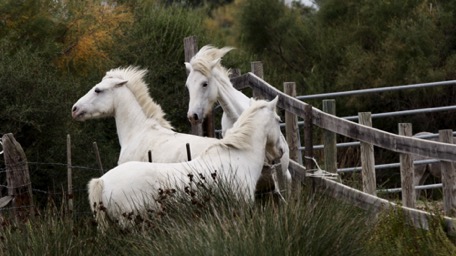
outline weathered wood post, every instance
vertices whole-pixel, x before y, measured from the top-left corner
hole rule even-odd
[[[285,110],[285,124],[286,138],[289,148],[289,155],[291,159],[297,162],[302,165],[303,164],[302,155],[299,150],[300,146],[300,139],[298,123],[298,117],[295,115]],[[284,93],[292,97],[296,97],[296,84],[293,82],[284,82]]]
[[[93,145],[96,158],[98,164],[100,169],[100,174],[101,176],[105,173],[104,172],[101,159],[99,152],[99,150],[96,142],[93,142]]]
[[[313,119],[312,106],[307,104],[304,108],[304,135],[305,155],[304,153],[305,159],[305,166],[307,170],[312,170],[314,165],[313,158],[313,135],[312,137],[313,129]]]
[[[2,139],[6,171],[6,175],[8,191],[8,195],[12,201],[12,209],[15,216],[20,218],[24,218],[33,213],[34,209],[31,181],[26,156],[21,145],[17,142],[12,134],[8,133],[3,135]]]
[[[264,79],[264,74],[263,65],[261,61],[254,61],[252,62],[251,63],[251,72],[257,76],[262,79]],[[260,91],[253,89],[252,94],[253,98],[258,99],[263,99],[264,97]]]
[[[376,196],[376,177],[375,168],[374,145],[360,141],[361,160],[362,170],[361,172],[362,174],[363,191],[369,194]],[[372,127],[372,120],[370,112],[359,112],[358,115],[359,123],[367,126]]]
[[[415,208],[416,198],[416,194],[414,186],[414,169],[413,160],[410,154],[400,153],[400,168],[401,178],[402,198],[402,202],[405,207]],[[406,136],[412,136],[412,125],[409,123],[399,123],[398,125],[399,135]]]
[[[326,130],[323,131],[324,141],[324,154],[325,166],[325,170],[332,173],[337,173],[337,148],[336,133]],[[322,110],[327,113],[336,116],[336,105],[334,99],[327,99],[322,101]]]
[[[231,69],[229,76],[230,79],[237,77],[241,75],[241,70],[238,68],[235,68]]]
[[[447,161],[441,161],[441,168],[442,180],[443,192],[444,214],[450,217],[456,217],[456,173],[454,167],[454,163]],[[453,144],[453,137],[451,128],[444,130],[439,130],[439,141],[446,143]]]

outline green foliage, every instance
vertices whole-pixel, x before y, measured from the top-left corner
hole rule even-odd
[[[41,52],[43,56],[52,57],[59,51],[60,47],[58,41],[65,32],[65,27],[60,18],[52,15],[58,9],[58,5],[55,1],[45,0],[36,1],[32,0],[5,0],[0,3],[0,13],[2,13],[2,19],[0,23],[0,38],[8,43],[8,45],[2,45],[3,50],[9,50],[5,53],[14,52],[20,49],[24,46],[29,46],[31,51],[37,52]]]
[[[369,241],[371,250],[370,255],[420,255],[454,255],[456,252],[456,248],[442,228],[441,224],[443,222],[438,215],[429,219],[429,230],[421,229],[417,229],[410,226],[406,220],[406,216],[402,212],[387,211],[380,215],[379,221],[374,227],[374,234]]]

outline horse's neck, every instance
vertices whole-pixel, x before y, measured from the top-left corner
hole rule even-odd
[[[241,92],[235,89],[232,85],[229,78],[219,70],[218,70],[213,73],[215,81],[218,85],[218,101],[222,108],[225,114],[230,120],[233,124],[237,120],[242,113],[248,106],[249,98]]]
[[[115,112],[114,116],[115,118],[117,131],[121,147],[127,144],[130,139],[136,134],[140,134],[146,125],[150,122],[143,111],[141,107],[132,93],[128,91],[129,92],[118,92],[122,94],[122,95],[118,97],[115,103]]]

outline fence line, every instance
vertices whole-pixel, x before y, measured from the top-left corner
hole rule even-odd
[[[8,190],[8,195],[0,198],[0,215],[6,212],[10,213],[15,218],[25,219],[34,214],[35,209],[33,195],[38,193],[53,196],[61,197],[61,203],[68,207],[65,214],[74,214],[72,202],[76,193],[79,197],[82,193],[87,194],[87,188],[83,187],[75,189],[72,186],[72,176],[68,174],[68,183],[72,187],[67,191],[63,190],[59,192],[54,192],[37,189],[32,189],[32,182],[30,178],[29,164],[42,165],[47,165],[70,168],[77,170],[84,170],[99,171],[100,169],[93,168],[82,166],[73,166],[69,160],[67,164],[57,163],[48,163],[28,162],[24,152],[19,143],[15,140],[13,135],[10,133],[4,135],[2,139],[5,153],[5,169],[0,169],[2,173],[6,173],[6,185],[0,184],[0,189],[4,189]],[[71,143],[66,146],[70,147]],[[71,157],[70,153],[67,157]],[[77,214],[81,214],[79,211]]]
[[[395,91],[411,89],[423,88],[441,86],[448,85],[452,85],[456,84],[456,80],[447,80],[449,81],[444,81],[425,83],[412,84],[408,85],[403,85],[384,87],[365,89],[347,91],[327,93],[308,95],[297,96],[296,98],[299,100],[320,99],[324,99],[343,96],[361,95],[364,94],[375,93]]]
[[[306,118],[305,109],[311,108],[312,121],[311,123],[325,130],[333,132],[358,141],[362,141],[395,152],[405,154],[413,154],[425,157],[440,159],[443,162],[447,162],[451,163],[456,160],[456,145],[452,144],[424,140],[411,137],[394,134],[370,127],[361,125],[326,113],[307,104],[295,98],[290,97],[278,90],[252,73],[248,73],[231,79],[234,86],[239,90],[249,87],[254,91],[258,89],[258,93],[270,99],[279,95],[278,107],[294,114],[302,118]],[[349,189],[338,183],[329,182],[324,178],[320,178],[313,176],[312,179],[317,179],[319,184],[334,192],[330,195],[363,205],[366,208],[371,208],[380,198],[362,195],[362,192],[353,189]],[[418,220],[426,222],[425,213],[407,208],[401,208],[406,212],[410,213],[412,220]],[[452,198],[456,197],[456,193],[455,189],[447,189],[447,193],[444,197]],[[429,86],[439,84],[447,84],[454,83],[454,81],[447,81],[434,83],[420,84],[419,86]],[[290,165],[294,173],[305,170],[301,165]],[[454,219],[449,218],[449,220],[446,224],[449,229],[454,229]],[[333,96],[330,94],[325,94],[322,98]],[[452,205],[445,205],[445,208],[452,208]],[[311,150],[314,145],[310,145]],[[376,90],[367,90],[371,92]]]

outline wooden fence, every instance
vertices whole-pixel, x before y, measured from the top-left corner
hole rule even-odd
[[[323,111],[313,107],[295,98],[294,83],[284,83],[284,92],[280,91],[266,82],[262,78],[263,70],[260,62],[252,62],[252,72],[231,78],[234,87],[239,90],[246,88],[251,88],[254,95],[263,98],[272,99],[279,94],[278,107],[284,110],[286,114],[286,135],[290,150],[290,169],[294,178],[302,180],[313,179],[319,190],[328,193],[332,196],[348,201],[362,208],[378,211],[388,208],[399,209],[409,216],[412,221],[416,226],[427,227],[427,219],[431,214],[413,208],[415,203],[415,191],[413,181],[413,162],[410,157],[413,154],[431,158],[440,159],[442,166],[442,178],[444,197],[445,224],[448,230],[454,230],[456,223],[452,217],[456,217],[456,175],[453,164],[456,160],[456,145],[451,144],[452,130],[440,130],[441,142],[430,141],[411,137],[410,124],[399,124],[400,134],[393,134],[372,127],[370,113],[359,113],[360,124],[334,116],[334,103],[329,100],[323,102]],[[361,142],[361,152],[363,187],[364,192],[349,187],[325,178],[306,175],[306,171],[314,168],[312,160],[313,156],[312,133],[313,125],[324,130],[324,154],[326,171],[336,172],[336,158],[337,152],[335,135],[339,134]],[[399,153],[401,161],[402,201],[403,207],[381,198],[376,197],[376,188],[373,145]],[[302,165],[304,161],[298,157],[302,154],[298,150],[300,145],[297,122],[297,116],[304,119],[305,169]],[[192,49],[197,49],[197,45],[192,45]],[[188,55],[188,59],[194,55]],[[191,41],[196,44],[196,40]]]

